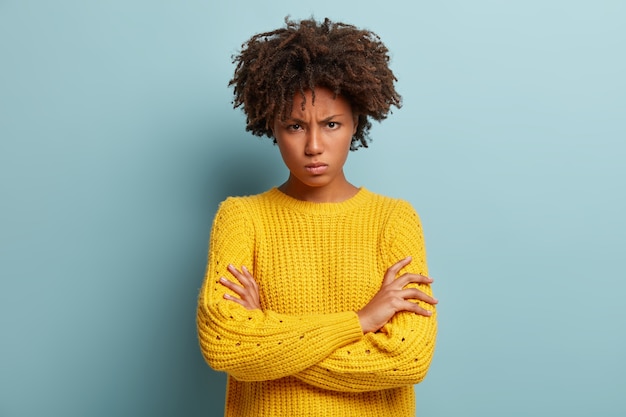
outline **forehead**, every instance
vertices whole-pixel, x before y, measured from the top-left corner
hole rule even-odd
[[[327,88],[322,87],[318,87],[313,90],[305,90],[304,93],[300,92],[296,92],[291,99],[291,107],[287,102],[284,111],[284,116],[287,118],[291,117],[294,118],[308,114],[325,115],[335,115],[352,114],[352,108],[351,104],[345,97],[340,94],[336,94]]]

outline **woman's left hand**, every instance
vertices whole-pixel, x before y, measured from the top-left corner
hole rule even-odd
[[[232,265],[228,265],[228,270],[237,280],[242,285],[239,285],[221,276],[220,281],[222,285],[236,293],[240,298],[235,297],[229,294],[224,294],[224,298],[237,303],[249,310],[261,309],[258,284],[245,266],[242,266],[240,271]]]

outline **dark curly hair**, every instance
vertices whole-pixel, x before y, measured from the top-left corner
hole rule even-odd
[[[358,115],[358,125],[352,140],[351,150],[367,146],[371,124],[369,118],[380,121],[386,118],[392,105],[401,107],[401,97],[394,88],[396,78],[388,65],[389,61],[388,50],[375,33],[347,24],[331,21],[327,18],[319,23],[313,19],[292,21],[287,17],[285,21],[286,27],[252,36],[242,47],[241,53],[232,57],[237,69],[228,86],[234,86],[233,108],[242,106],[247,118],[246,130],[258,136],[273,137],[271,127],[276,117],[288,118],[292,108],[296,91],[303,95],[302,108],[305,104],[304,92],[311,89],[315,101],[315,87],[326,87],[336,95],[341,95],[349,101],[354,113]]]

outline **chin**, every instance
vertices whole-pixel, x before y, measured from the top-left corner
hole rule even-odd
[[[317,177],[304,182],[303,180],[303,184],[306,186],[314,188],[318,188],[323,187],[329,184],[330,183],[327,179],[323,178],[319,178]]]

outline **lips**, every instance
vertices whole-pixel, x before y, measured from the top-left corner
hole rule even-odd
[[[324,173],[328,169],[328,165],[323,163],[313,163],[305,166],[305,169],[310,173],[314,175],[319,175]]]

